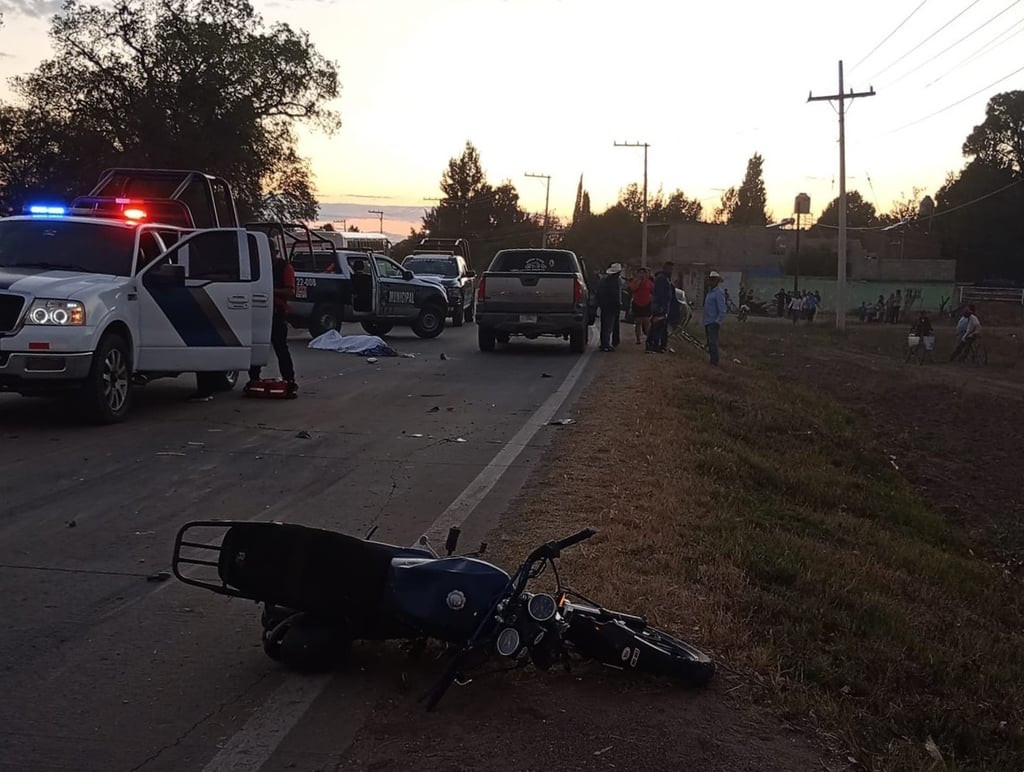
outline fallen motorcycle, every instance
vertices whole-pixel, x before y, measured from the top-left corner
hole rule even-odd
[[[425,696],[428,711],[438,703],[453,682],[465,682],[469,673],[494,653],[515,667],[531,662],[542,671],[576,657],[596,660],[612,667],[673,678],[693,686],[704,686],[716,672],[712,660],[698,649],[648,625],[644,617],[609,611],[562,584],[557,562],[561,552],[596,535],[592,528],[536,548],[513,575],[481,559],[486,542],[475,552],[455,557],[459,529],[450,529],[443,558],[422,538],[419,547],[399,547],[358,537],[295,524],[216,520],[187,522],[176,536],[172,563],[174,575],[182,582],[224,595],[249,599],[262,604],[263,648],[270,658],[300,670],[325,670],[343,663],[354,640],[405,640],[422,647],[431,638],[446,644],[451,657],[444,673]],[[550,567],[554,575],[555,594],[527,592],[527,585]]]

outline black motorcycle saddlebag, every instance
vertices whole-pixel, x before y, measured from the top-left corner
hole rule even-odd
[[[218,571],[221,580],[247,597],[297,610],[332,616],[364,618],[379,606],[393,556],[402,552],[401,548],[364,540],[336,532],[293,524],[257,523],[234,524],[226,533],[221,544]]]

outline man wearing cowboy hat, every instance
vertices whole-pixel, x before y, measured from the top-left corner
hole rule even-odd
[[[707,342],[711,365],[715,366],[719,365],[719,337],[720,327],[727,315],[727,302],[721,286],[721,275],[716,271],[710,271],[707,282],[710,288],[705,298],[702,321],[705,327]]]
[[[597,288],[597,299],[600,312],[600,350],[604,352],[614,351],[620,342],[619,316],[621,309],[622,282],[621,277],[622,267],[620,263],[613,263],[606,271]]]

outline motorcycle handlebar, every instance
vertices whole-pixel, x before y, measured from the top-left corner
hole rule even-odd
[[[550,543],[550,547],[554,550],[556,554],[568,548],[586,540],[597,534],[596,530],[592,528],[586,528],[573,535],[558,541]]]

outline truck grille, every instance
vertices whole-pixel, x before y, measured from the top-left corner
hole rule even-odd
[[[0,333],[13,331],[19,320],[24,306],[25,301],[22,296],[8,293],[0,293]]]

